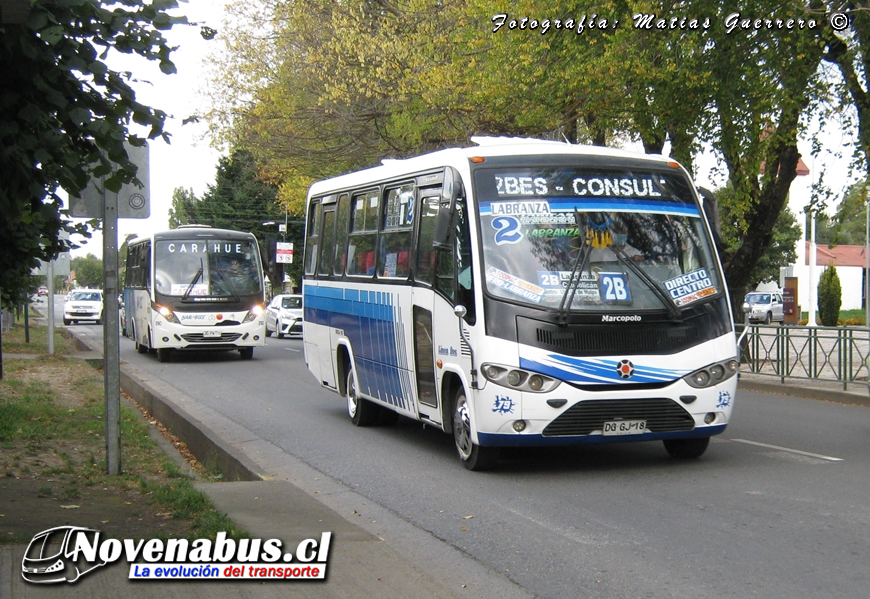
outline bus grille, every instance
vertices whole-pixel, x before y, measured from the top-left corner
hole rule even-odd
[[[665,327],[640,329],[609,326],[586,326],[579,329],[537,328],[535,337],[538,345],[570,355],[607,354],[618,353],[666,353],[682,350],[692,346],[698,342],[697,330],[694,326],[682,325],[670,325]]]
[[[236,341],[242,334],[234,332],[232,333],[221,333],[220,337],[204,337],[202,333],[190,333],[182,334],[181,337],[186,341],[191,343],[208,344],[214,344],[227,343]]]
[[[604,421],[621,420],[646,420],[646,429],[652,432],[686,431],[694,429],[694,419],[685,409],[671,399],[665,398],[639,399],[596,400],[582,401],[575,404],[552,422],[543,430],[543,436],[587,435],[596,430],[602,430]]]

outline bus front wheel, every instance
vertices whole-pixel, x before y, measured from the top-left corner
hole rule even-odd
[[[494,468],[498,458],[498,448],[484,447],[473,443],[470,419],[470,410],[465,391],[460,389],[455,398],[453,405],[453,437],[460,458],[464,467],[472,471],[482,471]]]
[[[706,450],[709,444],[710,438],[706,437],[703,438],[681,439],[669,439],[663,441],[666,450],[670,456],[680,459],[690,459],[700,457]]]
[[[170,348],[157,348],[157,358],[159,362],[164,363],[169,362],[170,360],[171,351]]]
[[[239,349],[240,355],[242,360],[248,360],[252,359],[254,351],[254,347],[244,347]]]
[[[353,369],[349,367],[347,376],[346,389],[347,409],[352,422],[356,426],[373,426],[378,420],[379,415],[377,406],[367,400],[358,396],[355,384]]]

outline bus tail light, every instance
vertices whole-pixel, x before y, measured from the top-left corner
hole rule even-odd
[[[522,391],[542,393],[551,391],[560,385],[560,381],[544,375],[526,371],[522,369],[507,367],[490,363],[481,365],[481,371],[486,379],[496,384],[516,389]]]

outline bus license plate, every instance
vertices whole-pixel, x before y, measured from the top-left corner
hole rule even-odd
[[[627,435],[634,434],[641,434],[645,432],[646,428],[646,420],[621,420],[619,421],[609,421],[603,423],[603,430],[602,434],[605,436]]]
[[[221,332],[217,331],[204,331],[203,336],[205,338],[218,338],[221,336]]]

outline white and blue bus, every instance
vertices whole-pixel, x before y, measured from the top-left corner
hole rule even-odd
[[[398,414],[452,433],[462,463],[472,471],[494,467],[501,447],[660,440],[673,457],[698,457],[706,450],[711,436],[721,433],[729,422],[737,384],[737,350],[727,289],[703,205],[684,167],[665,157],[546,141],[510,138],[472,138],[475,146],[443,150],[404,160],[385,160],[381,166],[314,183],[308,193],[304,266],[304,346],[307,365],[320,384],[344,396],[352,423],[361,426],[393,422]]]
[[[252,359],[254,347],[263,346],[265,341],[264,294],[263,268],[257,241],[252,233],[189,225],[132,239],[128,244],[123,296],[124,306],[124,320],[121,325],[125,335],[133,340],[140,354],[155,350],[159,361],[168,362],[172,351],[179,350],[238,350],[242,359]]]

